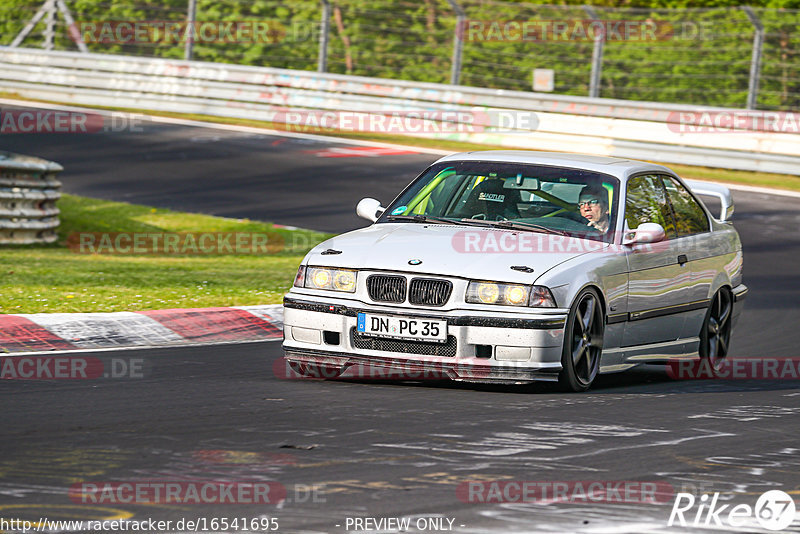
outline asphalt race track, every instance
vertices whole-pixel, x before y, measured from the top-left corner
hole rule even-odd
[[[353,519],[401,517],[441,519],[443,528],[426,532],[557,532],[618,533],[731,531],[718,526],[667,526],[675,493],[720,494],[719,502],[754,504],[763,491],[779,489],[798,495],[800,481],[800,381],[673,381],[657,366],[604,377],[587,394],[563,394],[546,385],[489,387],[434,381],[403,382],[356,380],[327,381],[286,379],[279,342],[251,344],[76,354],[101,360],[107,368],[141,365],[141,377],[91,380],[5,381],[0,385],[3,431],[0,443],[0,517],[33,520],[112,518],[147,519],[278,518],[280,532],[355,532]],[[0,137],[0,149],[40,156],[63,163],[66,192],[237,217],[247,217],[327,231],[342,231],[360,226],[352,211],[358,199],[370,195],[386,202],[435,157],[423,154],[374,155],[367,157],[320,157],[345,147],[333,143],[146,123],[143,132],[100,135],[21,135]],[[745,247],[745,282],[751,290],[732,341],[734,358],[797,357],[800,286],[800,211],[796,199],[735,192],[735,221]],[[68,492],[74,484],[135,481],[203,481],[276,482],[286,488],[286,500],[278,504],[153,504],[110,502],[86,503]],[[462,493],[467,481],[656,481],[666,485],[670,493],[657,503],[581,502],[476,502]],[[782,532],[800,532],[800,513],[792,526]],[[698,506],[685,514],[691,524]]]
[[[35,155],[61,163],[67,171],[60,176],[68,193],[237,218],[250,218],[336,233],[361,226],[354,212],[355,203],[368,193],[387,203],[436,157],[424,154],[384,155],[352,145],[336,145],[311,139],[281,137],[163,124],[143,123],[143,132],[122,132],[110,134],[13,134],[0,136],[0,150]]]
[[[747,492],[735,502],[750,502],[767,489],[796,487],[799,466],[797,429],[799,388],[796,383],[740,383],[670,382],[657,373],[635,372],[603,380],[589,395],[562,395],[544,387],[477,387],[438,382],[406,384],[280,379],[273,364],[281,355],[279,342],[233,346],[92,354],[100,358],[142,358],[152,369],[143,379],[39,382],[13,381],[2,386],[4,434],[0,464],[0,511],[23,518],[108,517],[125,510],[135,518],[258,517],[263,514],[279,518],[282,532],[345,532],[346,517],[441,516],[455,518],[456,532],[677,532],[665,528],[672,498],[662,505],[585,503],[552,504],[486,504],[462,502],[457,496],[458,484],[470,480],[611,480],[666,481],[678,491]],[[276,481],[286,486],[288,502],[282,506],[237,504],[165,505],[97,504],[74,503],[67,495],[72,484],[137,480],[178,481],[191,480]]]

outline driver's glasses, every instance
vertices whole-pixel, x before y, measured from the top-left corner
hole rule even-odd
[[[597,199],[589,199],[591,200],[586,200],[578,202],[578,206],[579,208],[583,208],[585,206],[594,206],[599,204],[599,200]]]

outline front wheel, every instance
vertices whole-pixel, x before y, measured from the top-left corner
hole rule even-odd
[[[577,392],[585,391],[590,387],[598,372],[603,343],[604,327],[604,315],[600,299],[595,289],[588,288],[581,291],[569,312],[565,326],[562,356],[562,370],[559,375],[559,384],[567,390]]]
[[[706,314],[700,334],[699,354],[701,358],[706,359],[713,370],[719,371],[727,356],[732,326],[732,306],[733,300],[731,292],[726,288],[721,288],[715,295]]]

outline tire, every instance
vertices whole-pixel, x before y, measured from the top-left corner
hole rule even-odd
[[[603,307],[597,291],[591,288],[586,288],[580,292],[570,310],[564,330],[564,339],[562,353],[562,370],[559,374],[559,383],[564,390],[578,392],[586,391],[592,384],[599,370],[600,358],[602,352],[605,323]]]
[[[713,371],[719,371],[724,362],[728,352],[732,327],[733,296],[728,288],[722,287],[714,296],[705,316],[700,333],[700,339],[699,354],[701,358],[706,360]]]

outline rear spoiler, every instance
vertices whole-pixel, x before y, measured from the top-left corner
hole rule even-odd
[[[720,216],[716,221],[723,222],[729,222],[734,212],[734,205],[729,188],[721,184],[694,180],[683,180],[686,184],[695,194],[713,196],[719,198],[721,203],[721,211]]]

